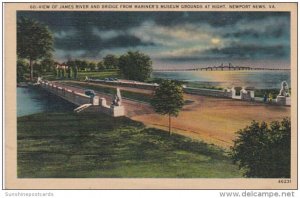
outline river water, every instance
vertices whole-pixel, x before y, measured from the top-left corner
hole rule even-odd
[[[38,89],[40,88],[34,87],[17,87],[17,117],[34,114],[36,113],[47,112],[53,112],[72,111],[75,107],[74,105],[45,91]]]
[[[230,87],[234,86],[239,87],[253,87],[257,89],[280,89],[282,81],[286,81],[290,87],[291,77],[289,70],[280,70],[282,71],[276,70],[272,71],[266,70],[262,71],[256,70],[251,70],[249,71],[154,71],[152,75],[153,78],[161,78],[185,81],[199,84],[204,85],[226,87]]]

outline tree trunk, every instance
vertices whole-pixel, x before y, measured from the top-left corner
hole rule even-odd
[[[169,113],[169,135],[171,135],[171,115]]]
[[[29,60],[30,70],[30,80],[33,81],[33,66],[32,59]]]

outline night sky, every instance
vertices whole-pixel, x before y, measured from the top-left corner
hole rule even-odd
[[[154,68],[189,68],[219,65],[223,62],[225,66],[230,62],[235,65],[276,68],[290,68],[290,16],[288,12],[106,12],[38,12],[20,11],[16,15],[35,19],[49,27],[54,36],[54,58],[60,62],[77,58],[98,61],[108,54],[120,55],[130,50],[138,50],[149,55],[152,59]]]

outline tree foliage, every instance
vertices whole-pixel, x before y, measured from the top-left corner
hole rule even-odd
[[[89,62],[88,65],[88,69],[89,67],[90,71],[95,71],[96,70],[96,66],[97,66],[95,62]]]
[[[47,57],[40,62],[42,72],[41,70],[41,73],[50,72],[55,70],[55,63],[53,59],[51,58],[53,57]]]
[[[104,65],[102,61],[100,61],[97,63],[98,71],[103,71],[105,69]]]
[[[53,48],[53,38],[52,34],[47,27],[41,24],[34,20],[22,17],[17,21],[17,52],[18,58],[28,59],[29,61],[31,77],[31,81],[33,78],[33,64],[32,62],[42,58],[49,57]]]
[[[270,124],[270,126],[264,122],[260,123],[253,121],[251,125],[245,128],[238,131],[238,138],[234,141],[234,145],[231,149],[231,156],[234,162],[238,164],[241,170],[243,170],[246,177],[265,178],[290,178],[291,142],[291,124],[290,119],[286,118],[281,121],[282,122],[275,121]]]
[[[119,68],[124,77],[131,80],[143,81],[147,80],[150,76],[152,71],[152,62],[149,56],[146,55],[137,51],[133,52],[130,51],[123,55],[119,58]]]
[[[84,60],[78,60],[74,61],[80,63],[78,64],[77,65],[79,70],[81,71],[85,71],[88,67],[88,61]]]
[[[17,80],[18,84],[20,82],[22,82],[26,80],[25,75],[28,71],[29,67],[27,63],[23,60],[22,59],[18,59],[17,62]]]
[[[168,80],[163,80],[159,86],[155,91],[154,95],[151,101],[151,104],[155,111],[160,114],[169,116],[169,131],[171,134],[171,117],[177,117],[184,104],[183,93],[183,89],[181,85],[174,81]]]
[[[119,61],[117,56],[110,54],[106,55],[103,59],[103,64],[106,69],[114,69],[118,68],[118,63]]]

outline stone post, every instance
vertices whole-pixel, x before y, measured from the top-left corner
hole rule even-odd
[[[98,107],[99,103],[99,96],[95,96],[91,98],[91,101],[92,105],[97,105]]]
[[[73,102],[76,103],[76,95],[75,91],[72,91]]]
[[[236,92],[235,87],[233,87],[231,88],[232,98],[234,98],[236,96]]]
[[[284,96],[280,96],[278,95],[276,99],[276,103],[280,105],[286,105],[286,97]]]

